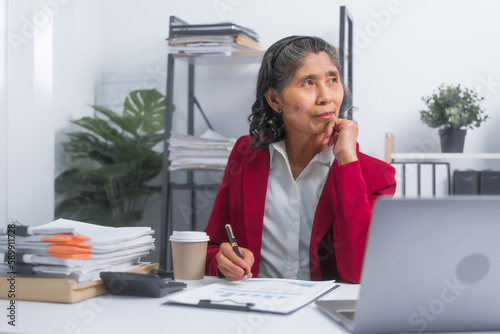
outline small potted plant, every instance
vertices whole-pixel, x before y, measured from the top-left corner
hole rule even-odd
[[[462,153],[467,128],[479,127],[481,123],[489,117],[484,113],[479,104],[484,98],[479,96],[476,92],[465,87],[463,90],[459,84],[455,86],[451,85],[446,86],[443,84],[438,87],[438,92],[422,98],[429,109],[420,111],[420,118],[422,122],[433,128],[440,128],[439,131],[442,152],[449,152]]]

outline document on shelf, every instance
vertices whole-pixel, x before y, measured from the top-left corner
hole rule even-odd
[[[282,314],[290,314],[305,306],[319,298],[337,289],[341,285],[335,284],[334,280],[326,281],[309,281],[282,279],[266,279],[254,278],[247,281],[228,282],[224,280],[219,283],[215,283],[169,296],[168,301],[163,305],[187,305],[204,308],[213,308],[249,311],[255,311]]]
[[[170,171],[179,170],[224,170],[228,160],[231,151],[235,143],[236,139],[226,138],[211,130],[207,130],[204,134],[199,137],[175,133],[171,133],[171,136],[168,141],[169,159],[171,162],[169,168]]]

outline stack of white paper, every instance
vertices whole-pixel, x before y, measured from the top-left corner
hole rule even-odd
[[[30,266],[34,277],[70,278],[82,283],[97,280],[101,271],[126,271],[145,264],[139,260],[148,254],[154,247],[153,230],[149,227],[108,227],[63,219],[59,219],[50,223],[32,228],[29,235],[12,238],[12,234],[7,231],[0,231],[0,254],[0,272],[3,276],[13,272],[20,275],[18,266]],[[20,273],[25,276],[30,274]]]
[[[168,50],[169,53],[185,55],[201,55],[205,56],[214,55],[222,55],[229,56],[233,54],[233,52],[244,51],[250,50],[248,48],[239,45],[235,43],[228,44],[218,43],[202,42],[198,42],[200,43],[195,43],[183,45],[170,46]]]
[[[228,160],[229,155],[235,143],[235,139],[228,139],[208,129],[201,137],[197,137],[173,133],[168,141],[170,166],[169,168],[171,171],[178,170],[224,170]]]

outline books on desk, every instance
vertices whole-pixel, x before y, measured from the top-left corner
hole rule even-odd
[[[64,303],[74,303],[108,293],[104,283],[101,279],[81,284],[72,279],[54,278],[15,277],[15,300]],[[0,299],[11,299],[13,296],[9,296],[10,282],[4,278],[0,280]],[[153,268],[157,268],[159,264],[145,264],[145,265],[129,270],[129,272],[146,274],[150,272]]]
[[[228,22],[223,23],[194,25],[180,25],[172,26],[171,37],[168,38],[169,44],[168,53],[184,55],[224,55],[228,56],[236,52],[252,50],[262,50],[258,40],[258,35],[254,30]]]
[[[181,170],[224,170],[228,160],[231,151],[235,143],[235,139],[229,139],[222,136],[211,130],[207,130],[204,134],[199,137],[172,133],[168,143],[170,166],[169,171]]]

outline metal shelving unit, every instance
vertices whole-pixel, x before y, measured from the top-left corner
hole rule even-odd
[[[170,252],[168,248],[168,237],[172,232],[172,209],[172,191],[174,187],[171,183],[171,171],[169,171],[169,165],[167,143],[166,139],[170,138],[172,126],[174,77],[175,64],[180,61],[188,65],[188,109],[187,134],[194,135],[194,128],[195,108],[198,110],[209,128],[213,130],[209,120],[195,96],[195,70],[197,66],[243,65],[261,63],[264,51],[260,54],[255,52],[239,52],[232,56],[212,56],[208,57],[200,56],[181,56],[169,54],[167,62],[167,78],[165,132],[165,146],[163,159],[162,184],[162,197],[160,243],[160,266],[163,268],[171,269],[171,263]],[[175,189],[183,189],[191,192],[191,203],[195,203],[195,191],[197,186],[194,182],[194,171],[183,171],[187,176],[187,180],[185,184],[175,185]],[[173,37],[171,26],[189,24],[175,16],[171,16],[169,37]],[[194,229],[194,217],[191,213],[191,229]]]
[[[194,117],[196,107],[210,129],[213,128],[195,96],[195,70],[197,66],[243,65],[261,63],[264,51],[260,54],[253,52],[237,52],[230,56],[181,56],[169,54],[167,61],[166,106],[165,129],[165,135],[162,177],[162,196],[160,242],[160,267],[164,269],[171,269],[170,251],[168,247],[168,238],[172,231],[172,196],[171,171],[169,171],[169,153],[166,139],[170,138],[172,123],[174,78],[174,70],[176,62],[180,61],[186,63],[188,67],[188,111],[187,134],[194,135]],[[345,79],[347,87],[352,91],[352,32],[353,26],[351,17],[343,5],[340,9],[341,14],[339,31],[340,39],[339,54],[341,58],[341,65],[346,66],[344,59],[348,59]],[[183,189],[191,192],[191,203],[195,203],[195,191],[197,186],[194,182],[194,172],[187,170],[187,183],[174,186],[178,189]],[[189,23],[171,15],[169,26],[169,37],[172,37],[172,27],[176,25],[185,25]],[[191,215],[191,227],[194,228],[194,217]]]

